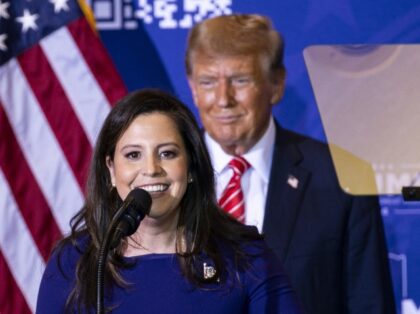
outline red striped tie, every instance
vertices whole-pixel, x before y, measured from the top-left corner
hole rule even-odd
[[[244,223],[245,219],[245,211],[244,198],[243,193],[241,187],[241,177],[245,172],[251,165],[242,157],[237,156],[229,162],[228,166],[233,170],[233,175],[225,189],[219,201],[220,206],[223,210],[231,215],[239,221]]]

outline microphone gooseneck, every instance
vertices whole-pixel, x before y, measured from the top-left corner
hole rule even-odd
[[[97,303],[96,312],[98,314],[104,314],[104,269],[109,250],[113,249],[118,246],[119,243],[123,237],[129,236],[136,231],[142,219],[149,214],[152,202],[150,194],[146,191],[137,187],[129,193],[125,199],[122,205],[114,215],[106,231],[105,235],[101,244],[97,261],[97,272],[96,299]]]

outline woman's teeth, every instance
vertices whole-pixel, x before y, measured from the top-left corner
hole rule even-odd
[[[168,185],[164,184],[159,184],[155,185],[151,185],[143,186],[141,188],[147,191],[148,192],[162,192],[168,189]]]

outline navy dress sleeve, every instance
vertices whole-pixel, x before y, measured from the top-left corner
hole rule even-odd
[[[65,313],[65,307],[66,301],[76,280],[74,275],[77,262],[80,256],[74,247],[66,246],[59,252],[54,252],[51,256],[46,266],[41,282],[37,301],[36,314],[60,314]]]
[[[258,314],[262,313],[269,314],[299,314],[303,313],[303,308],[297,297],[295,292],[291,286],[289,281],[279,260],[272,251],[265,249],[264,253],[260,254],[254,259],[250,269],[246,273],[246,279],[247,292],[249,299],[248,314]]]

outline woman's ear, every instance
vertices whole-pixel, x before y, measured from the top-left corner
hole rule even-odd
[[[194,180],[191,174],[189,172],[187,179],[187,183],[193,183]]]
[[[110,156],[107,156],[106,159],[106,164],[109,171],[112,186],[115,187],[115,173],[113,160],[111,160]]]

